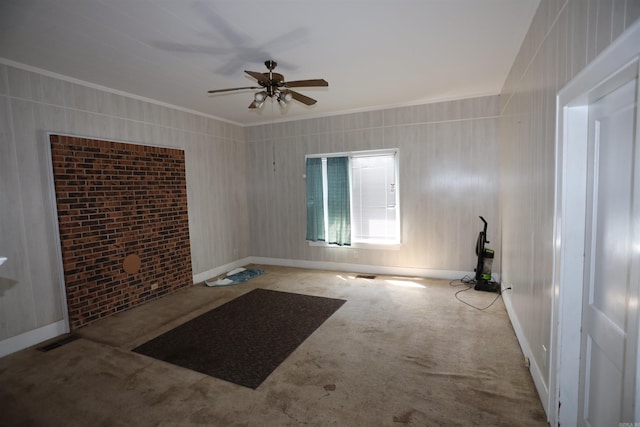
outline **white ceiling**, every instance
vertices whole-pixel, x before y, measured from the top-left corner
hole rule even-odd
[[[540,0],[130,0],[0,0],[0,57],[55,73],[246,125],[353,111],[477,96],[498,95]],[[312,108],[294,101],[283,110],[275,103],[266,103],[261,110],[248,110],[254,95],[249,91],[209,97],[206,90],[250,86],[257,82],[244,74],[244,70],[264,72],[267,58],[279,62],[277,69],[288,80],[324,78],[329,82],[329,88],[299,88],[300,92],[319,101]]]

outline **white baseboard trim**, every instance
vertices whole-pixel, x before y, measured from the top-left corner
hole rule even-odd
[[[199,273],[193,276],[193,284],[198,284],[203,282],[206,280],[223,274],[234,269],[253,262],[250,257],[238,260],[232,262],[209,270],[201,273]]]
[[[503,292],[502,295],[506,309],[522,351],[524,356],[529,360],[529,369],[544,410],[547,416],[549,420],[549,390],[541,371],[533,355],[529,344],[525,336],[517,316],[515,314],[511,299],[511,294],[508,292]]]
[[[465,276],[474,276],[474,272],[416,268],[330,262],[261,257],[246,257],[212,269],[193,275],[193,284],[199,284],[206,280],[220,275],[239,267],[249,264],[259,264],[290,267],[375,274],[452,280],[459,279]],[[13,353],[69,332],[66,322],[62,320],[10,338],[0,341],[0,357]]]
[[[64,334],[69,332],[66,321],[62,320],[0,341],[0,358]],[[235,268],[250,263],[250,258],[245,258],[207,271],[193,276],[194,284],[200,283],[207,279],[220,275]]]
[[[69,332],[66,321],[62,320],[57,322],[38,328],[4,340],[0,341],[0,358],[16,352]]]
[[[262,257],[249,257],[250,263],[269,265],[300,268],[339,271],[363,273],[364,274],[371,273],[385,275],[395,275],[407,277],[417,277],[452,280],[459,279],[467,275],[473,277],[476,273],[464,271],[459,271],[428,269],[408,267],[382,266],[376,265],[358,264],[331,262],[302,260]]]

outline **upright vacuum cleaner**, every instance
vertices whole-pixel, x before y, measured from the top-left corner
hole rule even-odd
[[[494,255],[494,250],[486,247],[485,244],[490,243],[487,239],[487,222],[481,215],[480,218],[484,224],[483,231],[479,232],[478,238],[477,238],[475,251],[477,256],[477,264],[475,270],[475,284],[474,289],[477,290],[492,292],[499,292],[499,284],[491,280],[492,275],[491,271]]]

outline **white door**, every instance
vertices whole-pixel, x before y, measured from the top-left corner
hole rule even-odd
[[[636,373],[638,290],[638,250],[640,243],[638,226],[640,190],[638,175],[638,147],[636,133],[636,77],[589,105],[589,165],[584,288],[580,370],[579,424],[594,426],[618,426],[620,422],[634,422],[635,382]]]

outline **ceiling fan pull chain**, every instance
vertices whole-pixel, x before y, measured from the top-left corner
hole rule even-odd
[[[276,162],[275,145],[275,141],[273,131],[273,122],[274,118],[273,107],[273,103],[271,103],[271,113],[272,117],[271,126],[271,137],[272,153],[272,157],[273,171],[275,175],[276,169]]]

